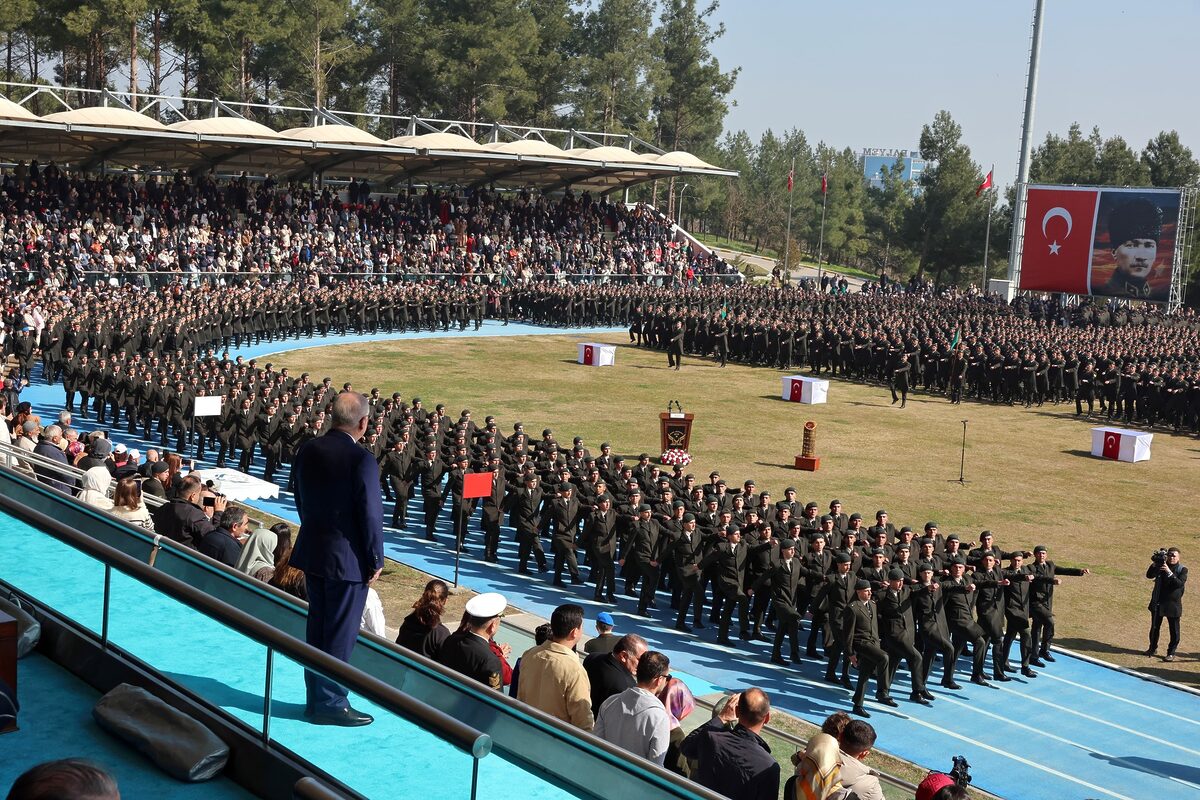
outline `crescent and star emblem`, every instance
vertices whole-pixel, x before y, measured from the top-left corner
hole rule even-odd
[[[1106,438],[1105,448],[1108,449],[1115,446],[1116,440],[1116,436],[1110,433]]]
[[[1057,217],[1063,218],[1066,222],[1067,226],[1067,230],[1064,237],[1064,241],[1070,236],[1073,226],[1073,221],[1069,211],[1062,207],[1054,207],[1047,211],[1042,220],[1042,226],[1043,236],[1046,237],[1048,223],[1053,219]],[[1049,246],[1050,254],[1055,255],[1059,254],[1061,247],[1057,240],[1053,240]]]

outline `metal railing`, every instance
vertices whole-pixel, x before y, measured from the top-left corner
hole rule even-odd
[[[69,481],[73,486],[81,489],[86,471],[70,463],[63,463],[12,444],[0,443],[0,465],[7,466],[25,475],[46,483],[47,488],[58,491],[55,487],[47,483],[39,473],[49,473],[61,482]],[[154,495],[143,493],[142,500],[148,508],[156,508],[168,502]],[[116,479],[110,479],[110,483],[106,486],[106,493],[110,498],[117,484]],[[21,467],[21,461],[33,468],[33,472],[29,472]],[[66,496],[75,496],[60,492]]]
[[[271,717],[273,663],[276,653],[289,658],[307,669],[335,681],[424,730],[432,732],[472,757],[471,800],[477,797],[478,762],[492,751],[491,737],[336,658],[185,582],[164,573],[15,499],[6,493],[0,493],[0,509],[104,565],[104,590],[102,602],[100,644],[103,649],[121,649],[109,641],[112,573],[116,570],[231,629],[266,648],[266,661],[263,674],[264,700],[261,740],[264,746],[271,747],[270,721]]]
[[[192,601],[202,596],[238,614],[233,630],[258,642],[252,631],[271,630],[323,658],[313,662],[317,670],[375,701],[378,695],[361,689],[337,670],[324,670],[331,663],[367,681],[369,688],[387,687],[409,699],[419,698],[425,709],[489,737],[488,743],[544,781],[569,788],[576,796],[606,797],[683,798],[690,800],[721,800],[720,796],[653,763],[630,758],[628,752],[505,695],[464,679],[457,673],[380,637],[361,632],[349,666],[312,649],[301,640],[306,626],[307,604],[178,543],[149,535],[146,531],[69,498],[13,470],[0,468],[0,509],[41,528],[43,520],[56,526],[47,533],[70,544],[77,538],[97,545],[84,555],[115,553],[124,557],[115,566],[121,573],[131,564],[137,581],[147,572],[188,588],[187,594],[171,596],[194,608]],[[106,638],[109,591],[97,636]],[[32,509],[52,503],[54,518]],[[153,567],[142,562],[157,550]],[[107,562],[104,571],[107,590],[111,568]],[[252,628],[238,627],[252,620],[258,624]],[[161,585],[145,581],[153,589]]]

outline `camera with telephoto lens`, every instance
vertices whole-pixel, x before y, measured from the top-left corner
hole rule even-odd
[[[1159,564],[1165,563],[1168,553],[1167,548],[1160,548],[1151,555],[1152,562]]]
[[[969,772],[970,764],[964,756],[958,755],[952,757],[953,767],[948,776],[953,779],[956,785],[962,788],[966,788],[970,784],[972,779]]]

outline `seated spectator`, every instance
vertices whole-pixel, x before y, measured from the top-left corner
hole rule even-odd
[[[669,660],[662,652],[648,651],[643,653],[637,663],[636,685],[604,701],[596,718],[594,733],[601,738],[638,756],[662,765],[669,747],[670,735],[670,716],[657,694],[670,681]]]
[[[227,507],[227,499],[223,497],[214,497],[213,504],[202,509],[200,505],[202,487],[199,478],[191,475],[181,481],[178,494],[167,503],[155,509],[151,513],[156,531],[172,540],[189,547],[197,547],[204,537],[215,528],[211,518],[213,514],[225,511]]]
[[[697,762],[697,769],[692,779],[704,786],[733,800],[776,800],[779,792],[780,766],[770,754],[770,748],[758,733],[770,718],[770,700],[761,689],[753,688],[730,699],[720,715],[686,736],[680,748],[682,755]],[[728,726],[736,720],[736,726]]]
[[[493,650],[489,643],[499,626],[502,615],[507,603],[503,596],[496,593],[484,593],[471,598],[466,605],[463,624],[460,629],[449,635],[438,652],[438,661],[448,668],[498,691],[503,691],[502,660]]]
[[[635,685],[636,668],[641,656],[648,648],[647,642],[641,637],[635,634],[628,634],[618,639],[611,653],[598,653],[587,656],[582,663],[589,678],[592,708],[595,715],[605,700]]]
[[[857,800],[884,800],[884,796],[877,772],[863,763],[870,753],[876,740],[876,732],[870,724],[861,720],[852,720],[846,724],[839,738],[839,745],[841,753],[841,772],[842,794],[838,797]]]
[[[687,777],[689,773],[686,768],[687,762],[678,749],[685,736],[682,723],[695,708],[695,698],[684,682],[678,678],[670,677],[658,694],[658,698],[663,704],[670,716],[669,744],[664,763],[668,770]]]
[[[270,582],[275,572],[275,554],[278,543],[278,537],[273,530],[263,527],[257,527],[248,537],[235,567],[240,572],[264,582]],[[231,509],[226,512],[226,518],[233,511],[238,509]]]
[[[144,461],[137,467],[138,474],[145,478],[150,477],[152,468],[154,464],[159,463],[160,459],[158,450],[154,448],[148,448],[146,452]]]
[[[164,477],[160,477],[166,490],[166,496],[169,500],[177,490],[183,477],[182,473],[182,457],[176,453],[168,453],[163,460],[167,466],[167,472]]]
[[[31,453],[35,451],[37,444],[37,439],[40,429],[39,423],[34,419],[26,419],[13,430],[19,432],[16,439],[16,446],[21,450]],[[32,462],[18,457],[17,462],[17,469],[32,477],[36,477]]]
[[[548,623],[544,623],[537,626],[534,632],[535,646],[543,644],[550,638],[551,628]],[[511,682],[509,689],[510,696],[516,698],[518,692],[521,661],[519,656],[513,668]]]
[[[274,557],[274,574],[269,583],[279,589],[301,600],[307,600],[307,590],[305,573],[290,564],[290,558],[293,548],[293,539],[290,526],[285,523],[278,523],[270,528],[276,534],[278,542]]]
[[[7,800],[50,800],[54,798],[71,798],[75,800],[121,800],[116,780],[101,767],[91,762],[79,759],[64,759],[42,763],[31,768],[18,777],[7,794]]]
[[[137,462],[140,455],[137,450],[127,450],[123,444],[119,444],[114,448],[113,463],[113,476],[117,479],[130,476],[137,474]]]
[[[590,681],[574,650],[576,644],[582,635],[583,608],[575,604],[564,604],[555,609],[551,617],[551,638],[544,644],[530,648],[522,657],[523,677],[518,690],[518,699],[550,715],[589,732],[595,723],[591,708]]]
[[[399,629],[396,643],[401,646],[434,660],[450,633],[449,629],[442,623],[442,617],[449,594],[449,589],[446,583],[434,578],[425,585],[422,595],[412,604],[413,611],[405,617]]]
[[[165,462],[161,461],[157,461],[153,463],[148,471],[149,475],[142,483],[142,491],[146,494],[154,496],[164,500],[167,500],[167,491],[163,480],[169,480],[168,475],[169,468]]]
[[[40,439],[33,451],[37,455],[60,464],[64,467],[68,466],[68,461],[60,446],[62,431],[58,425],[51,425],[44,430]],[[75,486],[74,478],[64,477],[64,473],[51,467],[35,465],[34,472],[42,482],[54,489],[67,494],[73,494]]]
[[[76,466],[80,469],[85,471],[96,466],[102,466],[110,470],[111,475],[112,465],[111,455],[112,449],[112,443],[106,438],[95,436],[87,447],[87,454],[77,462]]]
[[[95,508],[106,510],[111,510],[115,504],[107,495],[108,488],[112,481],[112,476],[105,467],[97,466],[87,470],[84,474],[82,480],[82,488],[78,496],[80,502]]]
[[[603,653],[611,653],[619,637],[614,632],[614,618],[610,612],[604,611],[597,614],[595,625],[597,635],[586,642],[583,648],[586,654]]]
[[[830,797],[841,788],[840,773],[841,764],[839,738],[842,732],[851,719],[847,713],[839,711],[826,718],[820,731],[809,740],[804,750],[793,753],[792,762],[796,768],[797,784],[797,797],[812,798],[819,800]]]
[[[248,526],[248,519],[244,510],[237,507],[228,507],[220,514],[220,523],[202,536],[197,547],[200,552],[229,566],[236,568],[243,554],[243,548],[241,542],[245,537]]]
[[[124,477],[117,482],[112,501],[113,507],[109,512],[133,525],[143,528],[150,533],[154,533],[154,525],[150,514],[143,500],[141,482],[132,477]]]
[[[966,788],[960,786],[949,776],[943,773],[931,772],[926,777],[918,786],[915,795],[915,800],[967,800],[970,796]]]

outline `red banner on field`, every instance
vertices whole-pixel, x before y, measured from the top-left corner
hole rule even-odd
[[[584,348],[584,358],[583,363],[586,365],[594,365],[594,348],[590,345],[586,345]]]
[[[480,473],[468,473],[464,475],[464,481],[463,498],[467,499],[487,497],[492,493],[494,473],[490,472],[484,472]]]
[[[802,402],[803,382],[799,380],[792,380],[790,387],[790,396],[792,402]]]
[[[1102,455],[1105,458],[1115,460],[1119,459],[1120,451],[1121,436],[1110,431],[1104,434],[1104,441]]]
[[[1019,288],[1025,290],[1058,291],[1079,294],[1089,294],[1089,274],[1100,190],[1093,187],[1030,187],[1028,190]]]

